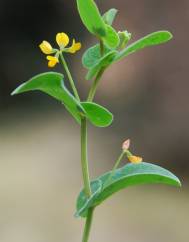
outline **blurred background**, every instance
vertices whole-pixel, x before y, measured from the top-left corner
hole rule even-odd
[[[188,50],[189,34],[188,30],[189,16],[189,0],[180,1],[172,0],[161,1],[151,0],[105,0],[97,1],[102,13],[112,7],[118,8],[119,13],[114,25],[117,30],[127,30],[132,33],[132,41],[154,31],[165,29],[170,30],[175,37],[172,41],[163,45],[143,50],[116,64],[109,70],[104,75],[96,97],[96,101],[111,110],[114,115],[114,122],[111,127],[104,129],[89,127],[89,145],[90,171],[92,179],[110,169],[120,152],[121,143],[127,138],[131,138],[132,143],[131,151],[143,157],[145,161],[160,165],[176,173],[181,179],[183,183],[182,189],[163,186],[143,186],[130,188],[117,194],[96,210],[95,218],[90,241],[129,242],[184,242],[189,241],[188,227],[189,223],[189,157],[189,138],[188,125],[189,121],[188,96]],[[0,242],[55,242],[66,241],[76,242],[81,241],[83,221],[73,217],[75,209],[75,199],[82,185],[80,165],[79,127],[60,104],[42,93],[30,93],[11,97],[10,93],[14,88],[34,75],[48,70],[45,57],[40,51],[38,46],[43,39],[55,44],[55,33],[63,31],[82,42],[83,48],[77,55],[66,56],[83,99],[85,98],[91,83],[84,79],[86,71],[82,66],[80,59],[85,49],[94,44],[95,40],[85,29],[80,20],[76,7],[75,1],[57,0],[13,0],[0,0],[0,25],[1,29],[0,48],[1,55],[0,76],[0,234]],[[57,71],[62,70],[57,67]]]

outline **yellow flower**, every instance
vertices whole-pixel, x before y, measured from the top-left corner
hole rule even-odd
[[[62,48],[62,51],[68,52],[73,54],[74,53],[79,50],[81,49],[81,44],[82,43],[78,42],[76,44],[75,39],[73,39],[72,46],[66,49],[65,48],[69,43],[70,40],[69,39],[68,35],[62,32],[63,33],[58,33],[56,36],[56,41],[60,48]]]
[[[72,44],[70,47],[67,47],[69,43],[69,38],[67,34],[62,32],[63,33],[57,33],[56,37],[56,41],[59,46],[59,49],[54,49],[49,42],[45,41],[42,42],[39,46],[41,50],[44,54],[48,55],[47,57],[48,63],[48,67],[54,67],[58,62],[59,64],[59,56],[63,54],[63,52],[74,53],[79,50],[81,49],[81,43],[78,42],[76,43],[74,38]],[[53,54],[54,52],[55,56],[52,56],[48,54]]]
[[[39,46],[41,50],[44,54],[49,54],[53,53],[53,49],[50,43],[46,41],[43,41]]]
[[[60,48],[61,47],[66,47],[69,43],[69,39],[68,35],[62,32],[63,33],[58,33],[56,36],[56,41]]]
[[[69,49],[68,47],[68,52],[73,54],[74,53],[79,50],[81,49],[81,44],[82,43],[78,42],[76,44],[75,39],[73,39],[72,45]]]
[[[141,163],[143,159],[141,157],[130,155],[132,156],[128,156],[128,158],[131,163],[135,163],[136,164]]]
[[[51,56],[47,56],[48,63],[48,67],[53,68],[58,62],[59,64],[59,61],[57,57]]]

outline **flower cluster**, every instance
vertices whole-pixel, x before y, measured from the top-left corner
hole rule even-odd
[[[76,42],[74,38],[70,47],[67,47],[70,41],[68,35],[62,32],[63,33],[58,33],[56,36],[56,41],[59,47],[59,49],[54,49],[49,42],[48,42],[44,40],[39,46],[42,52],[47,55],[48,65],[48,67],[52,68],[53,67],[58,63],[59,63],[59,55],[63,52],[65,52],[73,54],[77,51],[81,49],[81,44],[80,42]],[[52,55],[53,54],[55,55]]]

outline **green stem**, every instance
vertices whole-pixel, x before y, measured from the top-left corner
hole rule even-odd
[[[85,193],[88,198],[90,197],[92,193],[91,192],[90,182],[89,173],[88,163],[87,150],[87,121],[85,117],[82,117],[81,120],[81,160],[83,179],[84,185],[84,189]],[[83,238],[82,242],[88,242],[90,232],[92,223],[93,214],[94,208],[90,208],[89,207],[87,216],[84,230],[83,234]]]
[[[99,82],[105,69],[103,67],[98,73],[93,83],[89,92],[89,94],[87,100],[87,101],[92,102],[94,98]],[[104,54],[104,44],[102,40],[101,39],[99,40],[100,46],[100,53],[102,57]]]
[[[82,171],[84,186],[85,193],[87,197],[90,197],[91,195],[91,191],[90,182],[89,173],[87,151],[87,121],[85,117],[81,117],[81,161]]]
[[[107,180],[104,185],[105,186],[110,182],[113,175],[114,175],[115,171],[118,167],[121,161],[126,153],[126,152],[124,149],[119,157],[118,157],[117,161],[116,161],[114,166]]]
[[[60,53],[60,58],[62,63],[67,75],[71,86],[75,96],[76,97],[79,102],[80,100],[80,98],[74,82],[74,81],[70,72],[67,64],[62,53]]]
[[[84,190],[87,197],[90,197],[92,193],[91,191],[90,182],[88,165],[87,148],[87,121],[85,117],[82,117],[81,120],[81,157],[82,169],[84,185]],[[88,211],[85,226],[83,234],[83,237],[82,242],[88,242],[92,223],[94,208],[95,207],[92,207],[88,209]],[[97,75],[95,80],[90,90],[89,95],[87,101],[92,101],[95,95],[98,84],[101,77],[104,71],[104,69],[101,69]],[[100,39],[100,48],[101,54],[103,57],[104,49],[103,40],[102,42]]]
[[[102,40],[100,38],[100,53],[102,57],[104,54],[104,44]]]
[[[96,92],[98,85],[103,73],[104,73],[104,69],[101,69],[97,75],[93,83],[89,92],[89,94],[87,100],[88,102],[92,102],[96,93]]]
[[[119,157],[115,163],[115,164],[112,170],[112,173],[114,173],[114,172],[118,167],[125,154],[125,151],[123,150]]]
[[[94,208],[89,208],[87,216],[84,230],[82,242],[88,242],[91,228],[93,216]]]

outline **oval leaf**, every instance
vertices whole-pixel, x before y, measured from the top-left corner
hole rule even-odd
[[[77,0],[77,5],[79,13],[83,23],[89,31],[90,32],[100,37],[104,37],[106,34],[106,26],[102,18],[97,6],[93,0]]]
[[[116,61],[120,60],[125,57],[132,53],[133,53],[146,47],[157,45],[164,43],[168,41],[172,38],[172,34],[170,32],[166,31],[159,31],[150,34],[142,38],[128,46],[127,48],[123,50],[116,56],[115,61]]]
[[[112,25],[115,18],[117,14],[118,10],[113,8],[109,10],[103,15],[103,19],[106,24],[111,25]]]
[[[35,76],[28,81],[22,84],[12,92],[12,95],[23,93],[25,92],[38,90],[43,92],[53,97],[58,100],[65,105],[66,109],[71,113],[78,122],[80,122],[80,112],[86,113],[81,105],[76,99],[68,90],[65,86],[63,80],[63,75],[59,73],[53,72],[46,72],[48,73],[43,73]]]
[[[83,66],[87,68],[88,69],[92,68],[94,66],[99,62],[102,57],[100,51],[100,45],[98,44],[96,45],[95,45],[86,50],[82,58],[82,62]],[[111,51],[110,49],[105,46],[104,51],[104,53],[105,55]]]
[[[107,45],[109,48],[114,49],[117,47],[118,47],[120,41],[119,36],[115,30],[114,29],[114,28],[108,25],[106,25],[106,35],[102,38],[106,46]]]
[[[116,55],[117,55],[117,51],[113,50],[106,54],[102,57],[99,60],[92,68],[90,68],[87,74],[86,79],[89,80],[96,76],[101,69],[105,69],[107,67],[112,63],[113,63],[114,60]]]
[[[83,108],[84,109],[86,114],[85,114],[88,120],[94,125],[98,127],[105,127],[109,126],[112,122],[113,121],[113,117],[112,113],[111,113],[105,108],[95,103],[91,102],[82,102],[81,104]]]
[[[102,187],[101,191],[91,205],[92,208],[92,206],[96,206],[103,202],[106,199],[112,195],[120,190],[130,186],[142,184],[165,184],[175,186],[181,186],[181,184],[179,180],[174,174],[167,170],[159,166],[149,163],[141,162],[143,163],[137,164],[128,164],[121,168],[116,170],[113,175],[111,172],[109,172],[97,178],[99,180],[102,182]],[[77,204],[79,204],[82,206],[81,204],[81,193],[78,198]],[[83,215],[87,213],[82,213],[82,217]],[[109,180],[110,176],[112,178]]]

